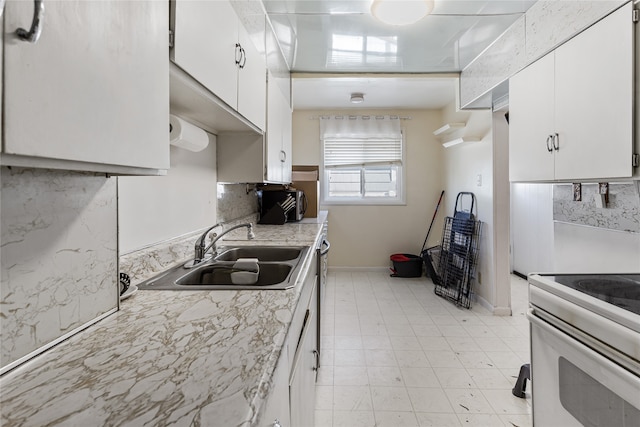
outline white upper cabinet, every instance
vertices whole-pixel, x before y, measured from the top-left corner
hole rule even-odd
[[[239,21],[233,8],[228,1],[207,1],[177,0],[175,7],[175,36],[174,47],[172,51],[174,61],[182,68],[226,103],[235,108],[237,104],[238,62],[240,58],[240,52],[238,46],[238,31]]]
[[[243,26],[239,26],[239,43],[241,47],[242,58],[241,59],[238,86],[238,111],[245,117],[261,129],[265,130],[266,115],[266,100],[267,86],[266,63],[265,56],[257,50]]]
[[[632,177],[634,172],[632,162],[634,143],[633,91],[634,85],[634,25],[632,21],[632,6],[630,2],[519,73],[510,79],[510,180],[515,181],[589,180]]]
[[[287,65],[274,33],[272,30],[266,32],[266,47],[267,65],[269,70],[268,91],[267,131],[266,140],[266,180],[270,182],[283,183],[290,183],[292,179],[292,122],[291,99],[291,79]]]
[[[223,132],[218,134],[217,155],[217,169],[219,182],[242,183],[291,183],[292,175],[292,114],[290,98],[290,75],[283,57],[270,26],[266,25],[266,48],[269,67],[266,94],[266,109],[263,109],[266,131],[264,136],[249,132]],[[247,92],[247,101],[256,105],[257,101],[255,93]]]
[[[266,181],[278,183],[290,183],[292,172],[292,112],[290,106],[289,101],[277,86],[276,79],[270,76],[268,86],[268,105],[266,147]]]
[[[265,180],[271,182],[282,182],[283,176],[283,169],[282,165],[286,160],[286,153],[282,149],[284,134],[282,125],[284,113],[282,107],[282,97],[279,91],[274,91],[274,86],[273,79],[270,74],[268,86],[267,129],[265,141]]]
[[[632,3],[629,4],[556,50],[556,131],[559,135],[558,150],[556,161],[556,179],[615,177],[632,177],[633,125],[634,52],[633,48],[634,26],[632,19]]]
[[[267,131],[264,136],[249,132],[223,132],[218,134],[217,145],[217,173],[219,182],[236,183],[291,183],[292,114],[289,102],[281,91],[275,86],[274,79],[269,78],[267,125]]]
[[[230,2],[225,0],[211,1],[175,0],[174,45],[171,56],[175,63],[214,94],[260,129],[265,129],[266,87],[266,61],[264,55],[253,45]]]
[[[552,148],[554,124],[554,54],[549,54],[526,68],[510,79],[509,84],[509,135],[510,177],[511,181],[527,181],[550,180],[554,179],[554,160]]]
[[[167,57],[168,5],[155,1],[120,2],[116,1],[66,1],[43,2],[45,10],[40,22],[41,32],[38,39],[31,42],[22,40],[15,34],[18,28],[30,29],[34,15],[34,1],[7,1],[5,6],[3,39],[4,57],[3,97],[4,107],[2,164],[84,170],[101,172],[154,174],[169,168],[169,62]]]
[[[292,151],[292,111],[289,102],[285,98],[285,102],[283,106],[284,115],[283,120],[283,136],[282,149],[286,155],[285,161],[282,165],[283,169],[282,181],[286,183],[292,182],[292,158],[293,160]]]

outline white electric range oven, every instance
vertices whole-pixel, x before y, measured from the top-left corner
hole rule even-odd
[[[535,426],[546,427],[560,426],[627,427],[640,427],[640,274],[535,274],[529,276],[530,309],[527,316],[531,327],[531,373],[533,420]]]

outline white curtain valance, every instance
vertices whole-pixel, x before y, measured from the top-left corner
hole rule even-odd
[[[323,147],[324,168],[355,166],[392,165],[401,165],[403,160],[402,139],[400,121],[399,117],[381,116],[338,116],[334,117],[321,117],[321,136]]]
[[[322,140],[337,139],[367,139],[382,140],[389,139],[394,140],[401,139],[401,125],[399,116],[324,116],[320,117],[320,135]]]

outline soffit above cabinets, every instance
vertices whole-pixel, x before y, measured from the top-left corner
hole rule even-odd
[[[440,109],[454,101],[458,80],[457,76],[447,75],[436,76],[432,75],[409,76],[349,75],[318,76],[314,74],[300,76],[294,73],[292,82],[293,92],[293,108],[297,110],[326,109],[381,109]],[[349,101],[351,93],[362,93],[364,98],[363,103],[353,104]]]
[[[262,0],[290,68],[294,72],[351,73],[440,73],[461,71],[533,5],[536,0],[437,0],[431,14],[415,24],[400,27],[383,24],[372,17],[369,11],[371,0],[324,1],[316,0]]]

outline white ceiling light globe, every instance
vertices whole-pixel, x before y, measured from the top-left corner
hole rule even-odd
[[[434,4],[434,0],[374,0],[371,6],[371,11],[373,16],[382,22],[392,25],[407,25],[415,23],[433,11]]]

